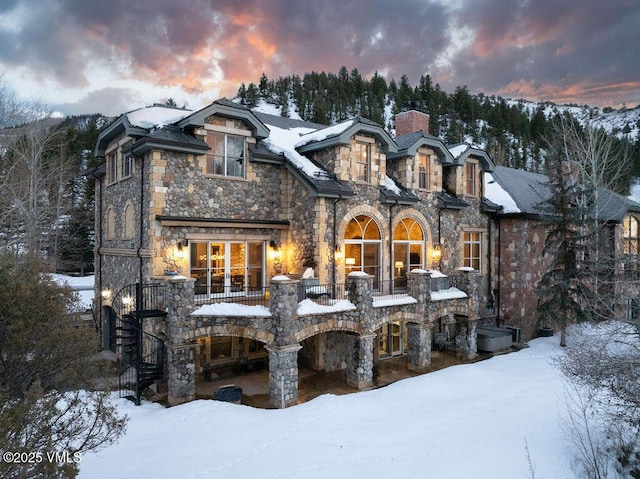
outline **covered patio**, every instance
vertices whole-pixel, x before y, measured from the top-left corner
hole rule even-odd
[[[198,381],[196,388],[196,399],[212,399],[214,390],[226,385],[233,384],[242,389],[242,395],[241,404],[259,408],[270,409],[275,408],[269,401],[269,370],[265,368],[256,371],[216,378],[209,381]],[[304,368],[299,368],[298,403],[306,402],[324,394],[342,395],[359,392],[358,389],[348,386],[346,380],[346,371],[319,372]],[[383,387],[399,380],[424,374],[410,371],[407,367],[407,356],[402,356],[378,361],[374,367],[374,374],[373,389]],[[427,372],[431,372],[451,366],[479,361],[488,358],[491,354],[482,354],[472,360],[465,360],[458,358],[454,352],[446,351],[431,351],[431,366]]]

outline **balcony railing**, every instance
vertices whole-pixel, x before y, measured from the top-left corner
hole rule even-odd
[[[220,293],[208,294],[197,294],[198,290],[196,287],[195,302],[196,305],[219,303],[234,303],[252,306],[258,305],[269,306],[269,296],[270,292],[269,287],[261,287],[259,288],[251,288],[247,290],[239,291],[224,291]]]
[[[300,302],[309,299],[321,305],[331,305],[348,297],[347,285],[343,283],[333,284],[311,284],[302,282],[298,288],[298,301]]]

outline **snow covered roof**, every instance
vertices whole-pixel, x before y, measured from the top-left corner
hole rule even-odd
[[[419,148],[424,146],[433,148],[438,156],[439,161],[443,164],[453,163],[454,158],[443,142],[438,138],[422,131],[418,131],[413,133],[397,136],[395,140],[398,148],[398,152],[388,154],[386,158],[392,160],[398,158],[416,155]]]
[[[491,201],[502,208],[500,213],[520,213],[521,211],[516,204],[515,200],[507,192],[497,181],[495,181],[491,173],[484,173],[484,188],[485,198]]]
[[[454,159],[454,163],[457,165],[462,165],[469,156],[474,156],[481,162],[485,171],[491,171],[496,167],[489,155],[481,148],[475,145],[471,145],[467,143],[461,143],[461,144],[449,146],[448,148]]]
[[[164,106],[153,105],[154,106],[137,109],[125,114],[130,125],[147,129],[160,128],[166,125],[176,123],[194,112],[192,110],[180,109]]]
[[[485,196],[491,201],[503,207],[502,214],[517,214],[542,215],[549,214],[547,201],[551,194],[547,176],[522,170],[501,166],[497,166],[491,174],[485,174]],[[630,211],[640,211],[640,204],[630,199],[604,188],[599,188],[598,193],[597,216],[600,221],[621,221],[626,213]]]

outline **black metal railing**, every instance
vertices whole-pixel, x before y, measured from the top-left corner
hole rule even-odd
[[[165,312],[167,305],[167,286],[160,283],[135,283],[124,287],[115,295],[112,301],[112,307],[119,319],[125,315],[136,311],[140,312],[144,311],[151,312]]]
[[[196,294],[194,299],[196,305],[220,303],[236,303],[250,306],[259,305],[268,306],[270,292],[268,287],[261,287],[257,288],[252,288],[238,292],[229,290],[225,292],[210,294],[206,294],[206,289],[204,294]]]
[[[142,393],[145,389],[164,376],[164,363],[165,349],[164,342],[159,338],[149,333],[141,332],[142,340],[138,342],[139,348],[129,359],[130,363],[123,368],[119,375],[119,396],[133,400],[136,405],[140,405],[141,397]]]
[[[298,288],[298,301],[300,302],[308,299],[313,301],[318,304],[325,305],[332,305],[341,300],[348,299],[348,294],[347,285],[343,283],[331,284],[309,284],[301,283]]]
[[[402,298],[407,296],[407,282],[406,278],[395,278],[397,279],[385,280],[377,280],[377,287],[372,292],[372,294],[374,301],[382,299],[393,299]]]
[[[116,316],[115,320],[116,338],[116,351],[122,364],[122,368],[119,374],[119,389],[120,397],[125,397],[134,401],[136,405],[140,404],[142,391],[164,376],[164,364],[165,348],[163,340],[149,331],[150,325],[145,323],[145,319],[165,317],[167,313],[167,285],[156,283],[143,284],[137,283],[123,287],[114,297],[112,303],[112,308]]]

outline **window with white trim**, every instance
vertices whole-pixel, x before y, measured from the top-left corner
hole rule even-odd
[[[463,233],[463,267],[470,267],[478,271],[482,270],[482,263],[481,259],[482,255],[482,232],[477,232],[467,231]]]
[[[230,177],[245,178],[245,138],[241,136],[228,134],[219,132],[207,132],[206,142],[211,147],[207,154],[206,173]]]
[[[477,196],[477,169],[475,163],[467,162],[465,165],[465,177],[466,184],[465,193],[470,196]]]
[[[356,141],[352,148],[352,153],[355,164],[354,181],[370,182],[371,178],[371,143]]]
[[[430,175],[429,160],[429,156],[424,154],[418,154],[418,189],[429,189],[430,183]]]

